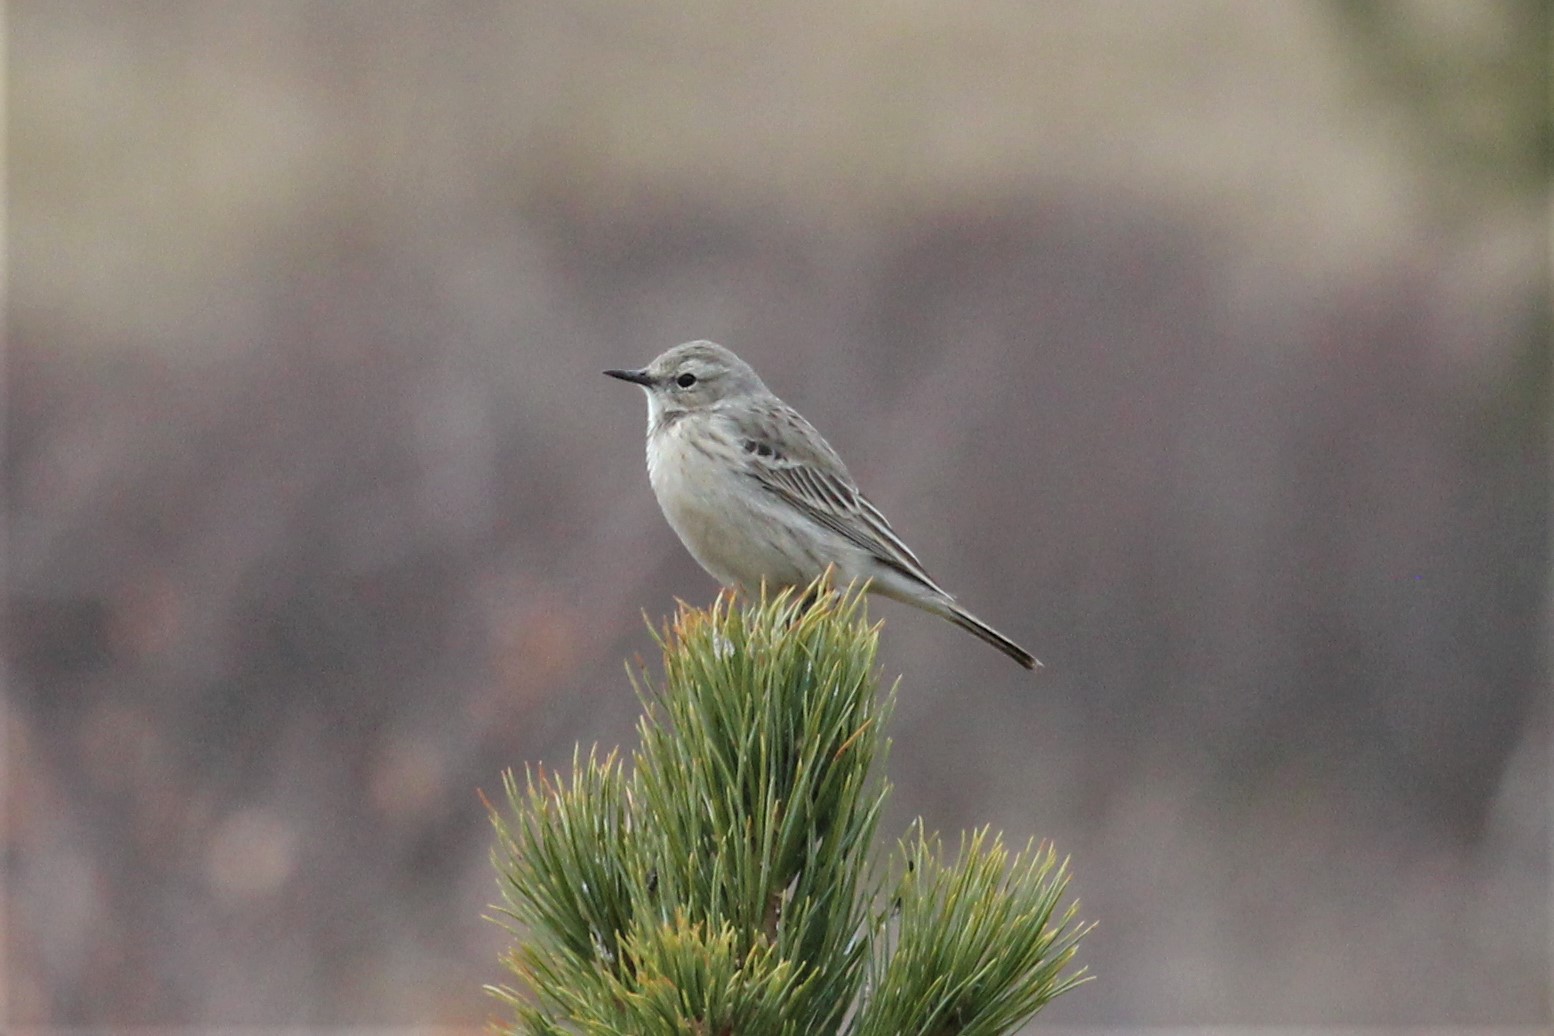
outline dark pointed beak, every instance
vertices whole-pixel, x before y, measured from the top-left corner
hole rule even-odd
[[[613,369],[602,372],[609,376],[646,387],[654,384],[654,379],[645,369],[635,370],[628,370]]]

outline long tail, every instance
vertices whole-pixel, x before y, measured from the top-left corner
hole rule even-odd
[[[1028,670],[1033,670],[1043,665],[1032,654],[955,603],[950,603],[946,609],[940,613],[950,621],[996,648],[1014,660]]]
[[[944,618],[996,648],[1028,670],[1033,670],[1043,665],[1032,654],[964,609],[946,592],[923,574],[881,562],[871,574],[870,590]]]

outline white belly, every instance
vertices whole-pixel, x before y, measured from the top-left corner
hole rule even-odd
[[[659,432],[648,444],[649,477],[666,519],[697,562],[723,584],[755,592],[763,581],[770,587],[804,585],[824,571],[825,533],[764,490],[741,469],[739,454],[723,460],[703,447],[689,444],[687,434],[696,435],[695,416],[687,416]]]

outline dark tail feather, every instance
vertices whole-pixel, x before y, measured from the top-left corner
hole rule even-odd
[[[944,615],[953,623],[976,636],[1004,653],[1028,670],[1033,670],[1041,666],[1040,661],[1023,648],[957,605],[952,605]]]

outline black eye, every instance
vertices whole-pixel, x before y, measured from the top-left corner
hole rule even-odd
[[[695,384],[697,380],[696,375],[689,373],[682,373],[676,380],[676,384],[682,388],[688,388]]]

